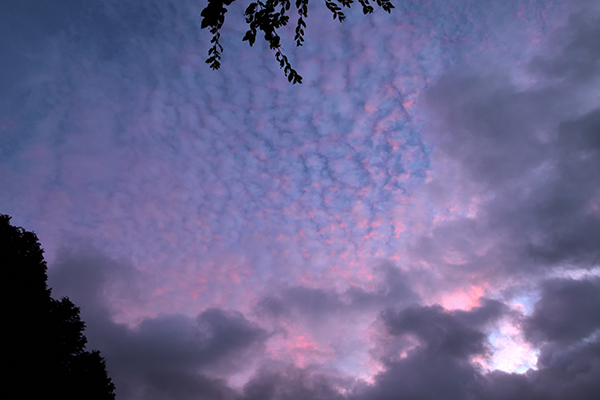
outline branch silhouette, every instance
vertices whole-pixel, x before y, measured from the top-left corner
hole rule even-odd
[[[291,84],[302,83],[302,78],[292,66],[283,50],[280,37],[277,33],[277,29],[287,26],[291,16],[286,14],[292,7],[292,0],[269,0],[265,2],[258,0],[249,4],[244,13],[246,22],[249,27],[242,40],[247,41],[252,48],[259,30],[263,33],[264,39],[269,45],[270,49],[275,51],[275,57],[288,80]],[[213,70],[218,70],[221,65],[221,55],[223,48],[219,41],[220,37],[220,30],[224,23],[228,7],[236,0],[208,0],[208,5],[200,12],[203,19],[201,23],[201,29],[208,28],[213,36],[211,40],[212,46],[208,51],[208,57],[206,61]],[[304,38],[309,0],[295,0],[294,7],[298,18],[296,23],[294,40],[297,47],[303,46]],[[332,13],[333,19],[342,22],[346,17],[342,9],[351,7],[355,0],[324,0],[326,8]],[[358,0],[364,15],[374,13],[374,7],[369,0]],[[375,0],[376,5],[389,13],[394,7],[390,0]]]

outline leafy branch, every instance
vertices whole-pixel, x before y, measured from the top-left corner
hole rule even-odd
[[[211,40],[212,46],[208,51],[209,58],[205,62],[209,64],[211,69],[216,70],[220,68],[221,53],[223,49],[219,42],[220,36],[220,30],[224,22],[227,10],[224,6],[228,6],[235,0],[208,0],[208,5],[202,10],[201,15],[203,19],[201,23],[201,30],[210,27],[210,31],[213,36]]]
[[[280,36],[276,33],[278,29],[287,25],[290,18],[286,13],[292,6],[291,0],[258,0],[249,4],[245,11],[245,20],[249,27],[242,40],[247,41],[251,47],[255,44],[257,32],[261,31],[271,50],[275,50],[275,57],[288,80],[291,84],[302,83],[302,78],[293,67],[283,52]],[[208,0],[208,4],[201,12],[202,19],[201,29],[209,28],[213,36],[211,40],[212,46],[208,51],[208,57],[206,61],[214,71],[219,69],[223,47],[219,42],[221,29],[223,25],[228,6],[236,0]],[[294,39],[296,46],[302,46],[305,40],[304,36],[305,20],[308,16],[308,0],[296,0],[294,4],[298,15]],[[350,8],[355,0],[324,0],[326,6],[331,12],[334,20],[338,19],[341,23],[346,17],[341,8]],[[394,7],[390,0],[375,0],[377,5],[389,14]],[[373,13],[374,8],[368,0],[358,0],[362,7],[364,15]]]

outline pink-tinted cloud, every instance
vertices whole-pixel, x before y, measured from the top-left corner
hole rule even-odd
[[[546,312],[552,300],[571,308],[567,282],[546,283],[559,272],[597,267],[598,207],[598,14],[592,1],[430,1],[399,2],[393,12],[363,16],[359,9],[349,11],[345,24],[332,23],[327,9],[311,5],[306,45],[298,50],[285,43],[286,51],[304,77],[304,85],[289,86],[266,46],[243,44],[243,4],[233,3],[222,36],[225,49],[222,70],[213,73],[203,63],[208,33],[200,29],[200,3],[160,1],[67,5],[55,16],[33,15],[18,7],[5,11],[11,22],[0,37],[0,50],[25,67],[3,65],[0,100],[0,212],[13,215],[15,223],[37,232],[46,251],[57,294],[71,294],[89,323],[91,341],[107,353],[108,363],[125,389],[121,398],[237,398],[393,398],[399,391],[420,398],[529,398],[593,392],[592,373],[574,387],[559,358],[593,366],[595,319],[586,314],[572,321],[578,328],[561,334]],[[485,371],[476,365],[521,372],[528,366],[539,370],[528,375]],[[562,392],[547,393],[547,381],[558,373]],[[453,372],[430,388],[423,382],[447,370]],[[27,35],[13,21],[25,21]],[[144,368],[147,356],[158,363]],[[520,308],[519,298],[533,299]],[[198,330],[200,338],[182,334]],[[245,359],[235,365],[236,351]]]

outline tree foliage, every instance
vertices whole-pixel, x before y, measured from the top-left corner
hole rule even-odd
[[[66,297],[59,300],[53,299],[47,284],[47,268],[37,236],[33,233],[10,225],[10,216],[0,215],[0,270],[2,275],[0,293],[4,339],[0,345],[3,380],[0,397],[7,399],[52,399],[73,400],[78,399],[101,400],[113,400],[115,388],[107,374],[104,360],[98,351],[85,351],[87,340],[83,333],[85,326],[79,315],[80,310]]]
[[[265,1],[258,0],[249,4],[245,11],[245,19],[249,28],[242,40],[248,42],[252,47],[260,30],[264,36],[264,40],[269,44],[270,49],[275,51],[275,57],[288,80],[294,84],[302,82],[302,78],[291,65],[288,58],[284,55],[280,37],[276,30],[287,25],[290,19],[288,14],[293,4],[298,17],[296,23],[294,40],[297,47],[303,46],[309,0],[297,0],[293,3],[289,0],[269,0]],[[206,61],[214,71],[219,69],[223,48],[220,42],[220,30],[224,24],[227,8],[236,0],[208,0],[208,4],[201,13],[202,18],[201,29],[209,28],[212,35],[212,46],[208,51],[208,57]],[[342,9],[351,7],[355,0],[324,0],[326,6],[332,14],[333,18],[341,22],[346,18]],[[373,13],[374,7],[370,0],[358,0],[364,14]],[[390,0],[375,0],[375,4],[389,13],[394,7]]]

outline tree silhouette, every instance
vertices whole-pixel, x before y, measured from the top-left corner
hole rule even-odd
[[[67,297],[58,300],[51,298],[51,290],[47,285],[47,268],[37,236],[32,232],[10,225],[10,216],[0,214],[0,265],[2,277],[0,284],[1,307],[4,338],[0,346],[3,384],[1,388],[0,398],[8,399],[113,400],[115,388],[107,374],[104,360],[98,351],[85,351],[87,340],[83,333],[86,324],[80,319],[79,310]]]
[[[259,29],[264,34],[264,38],[269,44],[270,49],[275,51],[275,56],[289,82],[302,84],[302,78],[292,66],[283,52],[280,36],[276,33],[278,29],[287,25],[290,17],[286,13],[292,6],[292,0],[269,0],[265,2],[258,0],[249,4],[245,11],[245,18],[249,28],[242,40],[248,42],[251,47],[254,43]],[[221,53],[223,49],[219,42],[221,29],[223,25],[228,6],[236,0],[208,0],[208,4],[201,12],[202,19],[201,28],[209,28],[213,36],[211,40],[212,46],[208,51],[208,57],[206,61],[214,71],[220,68]],[[308,6],[309,0],[295,0],[294,4],[298,17],[296,25],[294,38],[296,46],[302,46],[304,41],[304,29],[306,25],[305,20],[308,16]],[[324,0],[326,6],[331,12],[334,20],[338,19],[341,23],[345,18],[342,8],[350,8],[355,0]],[[390,0],[375,0],[375,4],[389,13],[394,7]],[[374,9],[369,0],[358,0],[364,14],[373,13]]]

